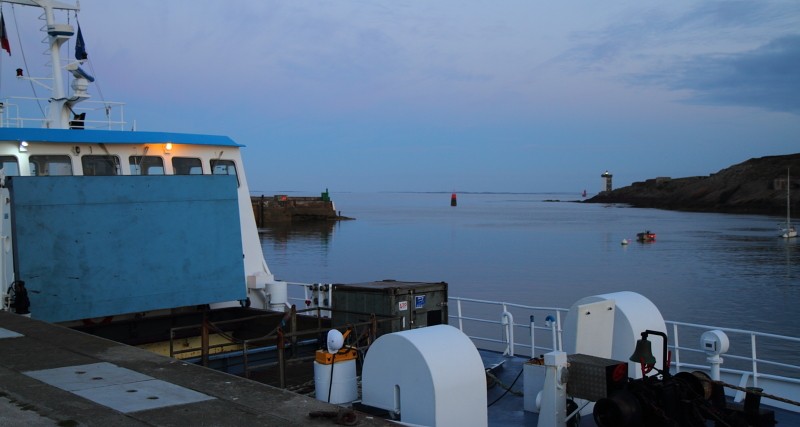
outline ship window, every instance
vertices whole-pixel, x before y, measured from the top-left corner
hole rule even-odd
[[[235,163],[230,160],[226,160],[212,159],[210,163],[213,175],[232,175],[237,176],[237,187],[238,185],[238,177],[236,171]]]
[[[19,176],[19,168],[17,158],[13,156],[0,156],[0,167],[3,171],[6,176]]]
[[[174,157],[172,160],[172,164],[175,175],[189,175],[202,174],[202,161],[198,158]]]
[[[33,155],[29,157],[30,173],[31,176],[72,176],[72,162],[70,156],[64,155]]]
[[[83,171],[83,175],[90,176],[109,176],[120,175],[120,163],[117,156],[109,155],[85,155],[81,157]]]
[[[164,175],[164,171],[163,158],[156,156],[130,156],[129,160],[131,175]]]

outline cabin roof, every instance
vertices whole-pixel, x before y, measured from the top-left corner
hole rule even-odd
[[[0,141],[20,141],[77,144],[95,143],[114,144],[136,144],[159,143],[190,144],[195,145],[241,147],[245,146],[233,141],[230,137],[216,135],[161,132],[120,131],[32,128],[0,128]]]

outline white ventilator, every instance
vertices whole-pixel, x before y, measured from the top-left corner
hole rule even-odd
[[[486,426],[488,422],[486,380],[484,366],[479,353],[469,337],[456,328],[446,325],[437,325],[382,335],[372,344],[365,359],[362,374],[362,404],[389,411],[404,424],[432,426]]]

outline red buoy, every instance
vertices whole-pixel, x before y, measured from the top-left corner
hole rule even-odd
[[[457,206],[457,198],[456,193],[452,193],[451,198],[451,206]]]

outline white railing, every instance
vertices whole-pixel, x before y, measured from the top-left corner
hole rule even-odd
[[[666,321],[670,328],[671,342],[670,347],[674,354],[674,367],[679,371],[684,368],[697,369],[695,359],[705,357],[705,353],[696,347],[683,346],[684,337],[688,335],[690,340],[709,330],[721,330],[728,336],[731,342],[731,349],[736,344],[746,348],[746,352],[729,353],[724,355],[725,363],[734,364],[746,368],[753,377],[754,386],[758,387],[759,378],[781,373],[800,377],[800,365],[794,364],[800,362],[800,356],[796,353],[800,345],[800,338],[738,329],[671,321]],[[763,359],[759,358],[758,341],[770,341],[770,359]],[[691,361],[681,361],[681,353],[694,356]],[[771,359],[781,355],[783,360],[789,360],[795,363],[778,362]],[[773,372],[761,372],[769,369]]]
[[[486,349],[501,351],[504,355],[519,356],[518,348],[528,349],[527,353],[531,358],[554,349],[562,350],[562,319],[568,310],[560,308],[529,306],[511,303],[464,298],[450,297],[448,303],[450,324],[457,327],[466,334],[480,347],[479,343],[488,344]],[[541,341],[536,339],[536,331],[547,331],[543,346]],[[514,320],[516,312],[516,318],[528,319],[528,323],[516,323]],[[518,329],[525,338],[516,341],[515,334]]]
[[[10,97],[2,100],[0,107],[0,127],[15,128],[33,127],[38,128],[46,127],[47,118],[42,116],[47,114],[46,110],[49,105],[49,100],[45,98],[25,97]],[[125,130],[124,103],[86,100],[75,106],[72,111],[77,114],[87,113],[83,125],[85,129]],[[23,114],[33,114],[33,117],[27,117]],[[21,106],[23,106],[25,113],[21,112]],[[39,107],[35,107],[38,103]]]
[[[288,298],[289,302],[295,305],[298,309],[313,308],[319,308],[323,309],[320,313],[322,317],[330,317],[330,311],[332,300],[332,287],[330,284],[291,282],[285,282],[290,286],[301,289],[303,292],[289,292],[290,296]],[[291,296],[292,294],[296,295],[301,294],[302,298],[295,296]]]
[[[721,381],[741,387],[760,387],[767,393],[797,401],[800,397],[800,338],[745,330],[671,321],[666,321],[669,340],[669,349],[672,353],[671,371],[703,371],[707,373],[711,371],[709,357],[700,347],[700,336],[706,331],[719,330],[725,332],[730,340],[730,351],[722,356]],[[562,308],[527,306],[518,304],[450,297],[448,301],[450,310],[450,323],[466,333],[478,347],[499,351],[507,355],[521,355],[517,349],[529,347],[532,358],[540,351],[548,352],[555,348],[562,349],[562,331],[561,320],[568,310]],[[800,407],[771,399],[764,399],[769,405],[800,413]],[[744,399],[744,392],[727,389],[737,403]],[[532,319],[530,323],[513,323],[513,317]],[[546,345],[540,345],[542,333]],[[515,341],[513,337],[526,337]],[[514,330],[524,333],[515,335]]]
[[[669,340],[669,349],[672,353],[671,371],[711,371],[708,355],[700,347],[700,336],[706,331],[721,330],[730,338],[730,351],[722,355],[721,381],[741,387],[758,387],[769,393],[796,401],[800,399],[800,338],[745,330],[673,321],[666,321]],[[449,323],[468,335],[478,348],[499,352],[509,356],[535,357],[555,349],[562,350],[562,320],[569,310],[563,308],[530,306],[503,302],[454,297],[448,297]],[[311,305],[329,309],[333,291],[330,286],[315,284],[290,283],[304,288],[302,303],[299,298],[289,298],[298,301],[297,307]],[[767,404],[800,413],[800,407],[766,398]],[[745,393],[729,391],[736,401],[742,401]],[[312,291],[316,285],[318,292],[316,301]],[[514,319],[527,319],[520,324]]]
[[[670,349],[673,353],[672,370],[676,372],[701,370],[708,373],[712,372],[711,359],[699,346],[699,337],[705,332],[712,330],[719,330],[725,333],[730,341],[730,352],[721,355],[723,361],[719,369],[721,381],[741,387],[756,387],[777,396],[781,396],[797,401],[800,397],[800,338],[739,329],[672,321],[667,321]],[[773,400],[765,400],[768,404],[795,412],[800,412],[800,407]],[[734,393],[734,400],[738,402],[744,398],[745,393],[740,390]]]

